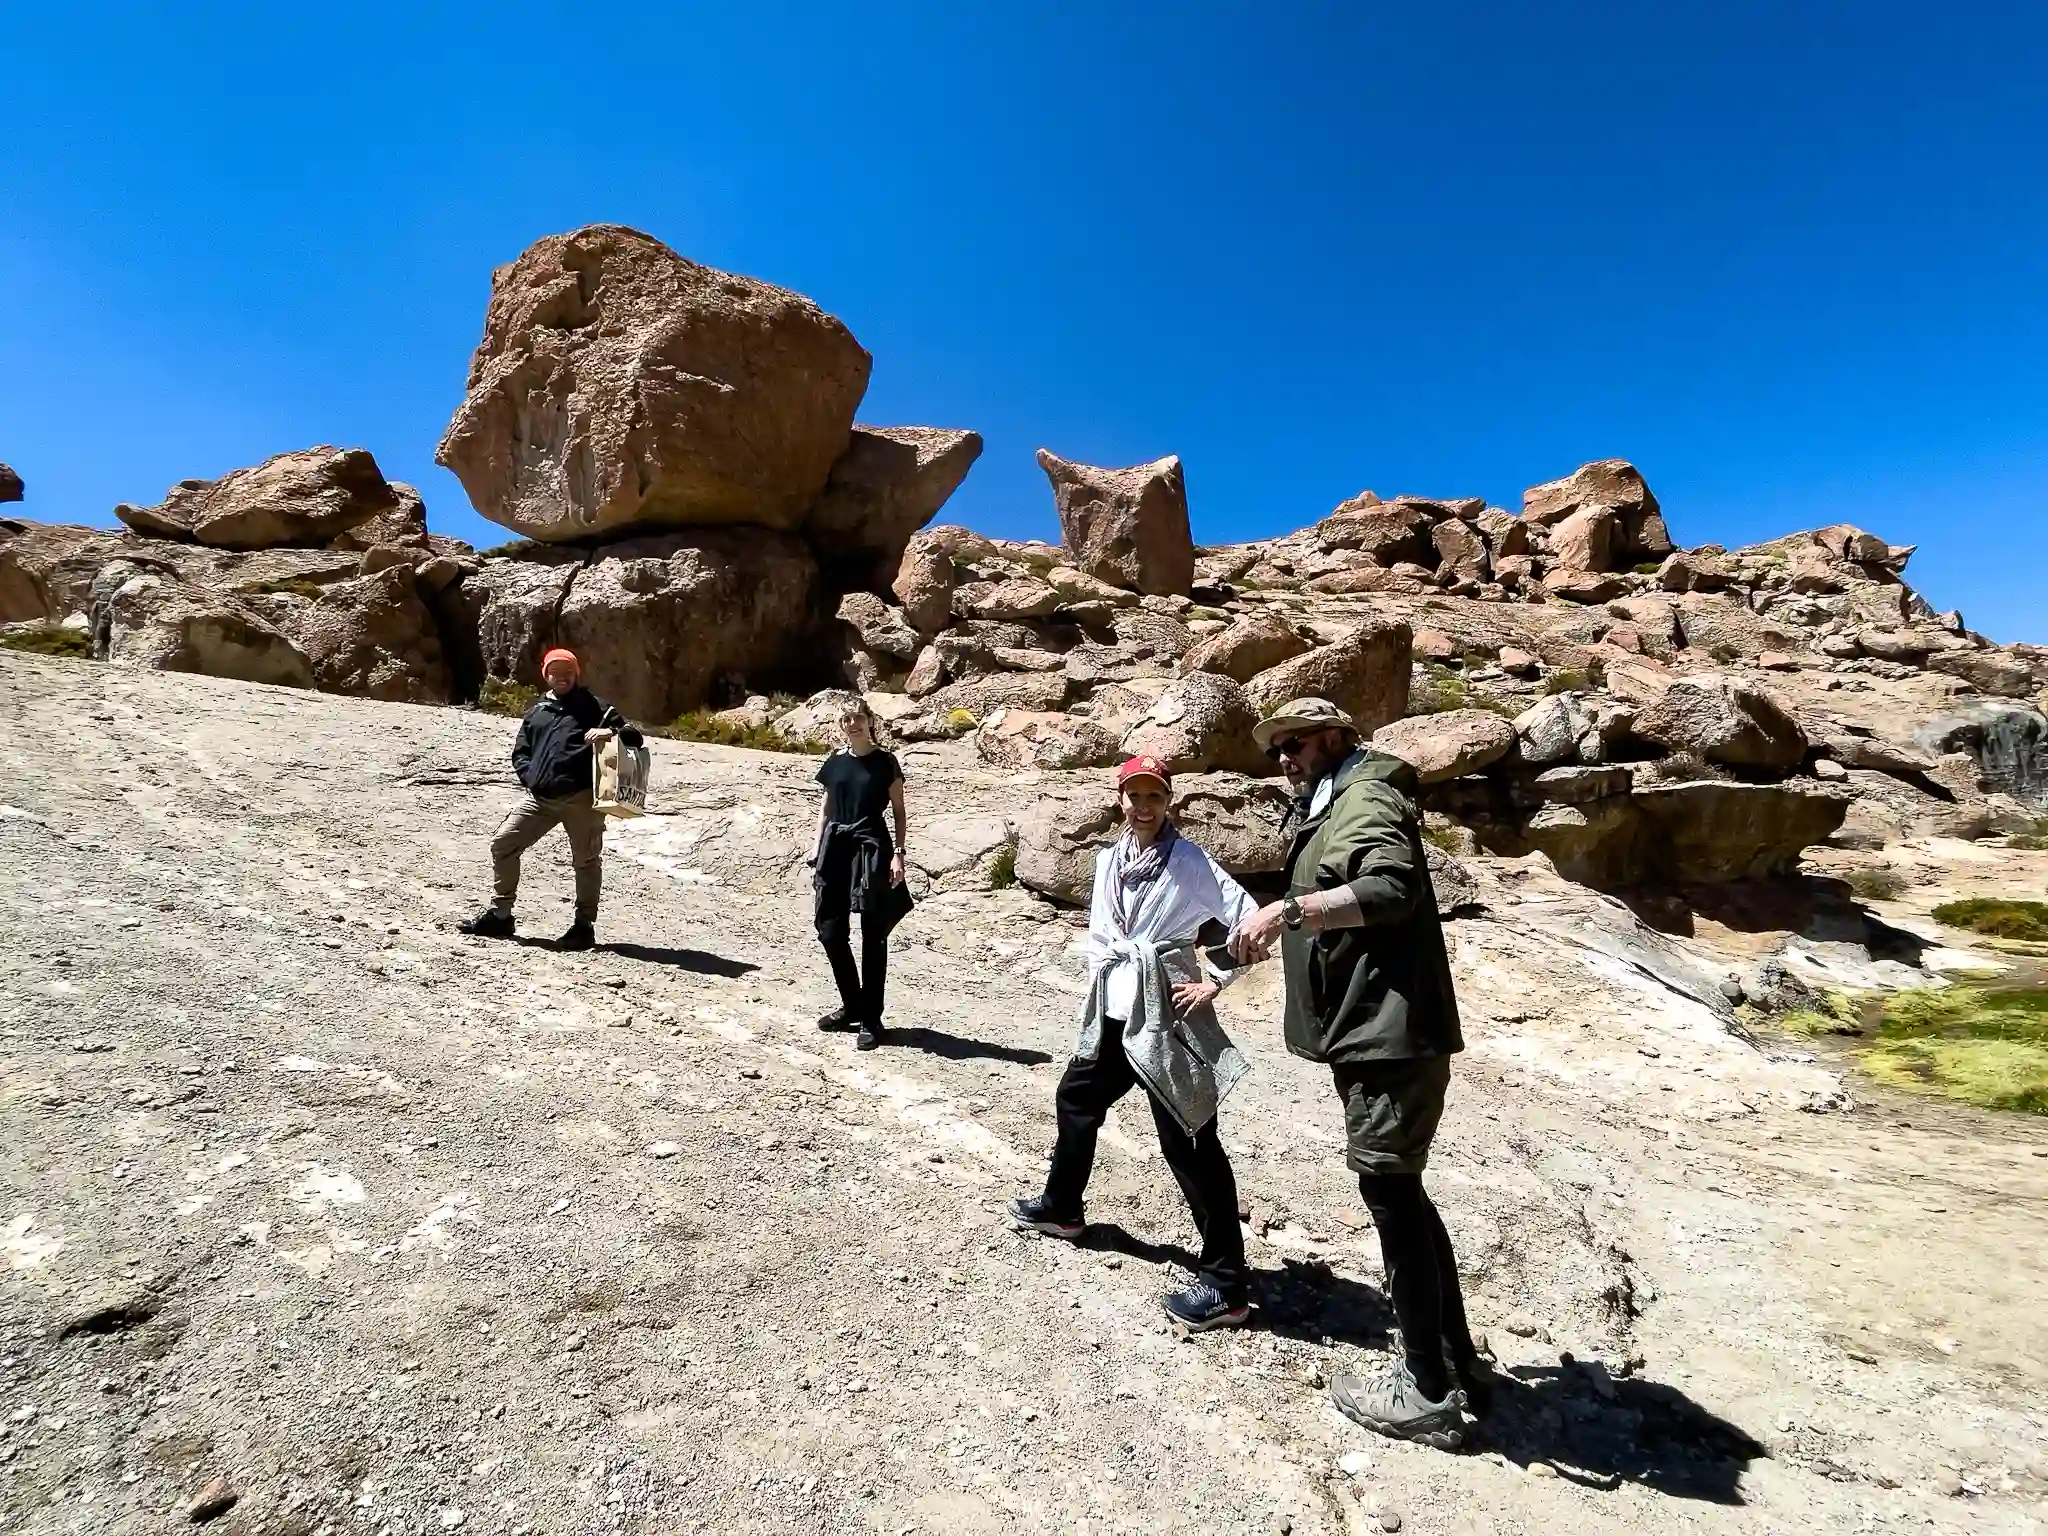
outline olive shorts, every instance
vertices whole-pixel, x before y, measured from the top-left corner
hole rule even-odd
[[[1429,1151],[1443,1113],[1452,1068],[1449,1056],[1358,1063],[1332,1063],[1334,1085],[1344,1107],[1348,1166],[1356,1173],[1422,1173],[1427,1165]]]

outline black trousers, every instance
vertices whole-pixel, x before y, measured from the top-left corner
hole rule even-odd
[[[1213,1119],[1192,1137],[1182,1130],[1169,1109],[1146,1091],[1165,1158],[1186,1199],[1200,1236],[1199,1277],[1234,1305],[1248,1298],[1249,1274],[1239,1222],[1236,1180]],[[1095,1062],[1070,1061],[1056,1095],[1057,1138],[1044,1196],[1048,1208],[1062,1216],[1080,1217],[1097,1146],[1098,1132],[1111,1107],[1139,1082],[1123,1049],[1119,1025],[1107,1021],[1102,1046]]]
[[[857,971],[851,945],[851,870],[849,861],[837,860],[838,868],[829,869],[819,898],[815,922],[817,934],[826,952],[844,1009],[856,1021],[878,1025],[882,1022],[888,958],[889,915],[878,910],[860,913],[861,962]]]
[[[1446,1362],[1463,1367],[1475,1357],[1449,1235],[1417,1172],[1366,1173],[1359,1174],[1360,1191],[1379,1233],[1388,1291],[1410,1371],[1422,1393],[1440,1400],[1449,1388]]]

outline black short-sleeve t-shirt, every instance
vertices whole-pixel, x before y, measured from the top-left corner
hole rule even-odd
[[[892,754],[879,748],[859,757],[841,749],[830,754],[817,772],[817,780],[826,790],[828,820],[841,823],[880,822],[889,803],[891,786],[902,778],[900,766]]]

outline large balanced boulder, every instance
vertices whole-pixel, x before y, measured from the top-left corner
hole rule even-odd
[[[1405,621],[1375,617],[1365,621],[1336,641],[1259,673],[1245,687],[1253,708],[1263,715],[1294,698],[1325,697],[1352,715],[1361,735],[1366,736],[1405,715],[1410,681],[1412,631]]]
[[[172,488],[162,503],[147,508],[121,503],[113,511],[124,524],[146,536],[232,549],[252,550],[280,546],[318,547],[368,521],[399,508],[401,498],[366,449],[322,446],[272,456],[258,465],[233,471],[217,480],[189,479]]]
[[[1040,448],[1036,458],[1052,485],[1067,555],[1076,568],[1109,584],[1150,595],[1186,595],[1194,581],[1194,556],[1183,470],[1177,455],[1127,469],[1102,468],[1069,461]]]
[[[1210,672],[1193,672],[1171,681],[1144,715],[1124,733],[1121,745],[1124,756],[1150,755],[1164,762],[1171,773],[1180,774],[1222,770],[1258,775],[1272,770],[1252,735],[1260,717],[1240,685],[1228,677]]]
[[[872,360],[843,324],[797,293],[693,263],[646,234],[616,225],[596,225],[540,240],[493,276],[491,301],[462,402],[438,447],[437,460],[457,474],[479,514],[530,538],[553,542],[616,537],[624,531],[733,524],[792,530],[802,525],[846,449]]]
[[[314,680],[310,658],[279,629],[244,603],[227,594],[191,585],[165,567],[117,559],[100,567],[87,600],[95,655],[114,664],[297,687],[311,687]]]
[[[1628,799],[1642,820],[1626,874],[1632,882],[1711,884],[1784,875],[1796,869],[1801,850],[1832,835],[1845,819],[1851,796],[1844,788],[1799,781],[1777,784],[1750,784],[1700,780],[1636,790]]]
[[[1521,517],[1538,526],[1560,525],[1588,508],[1604,507],[1614,514],[1610,556],[1619,567],[1666,557],[1674,549],[1657,500],[1639,471],[1629,462],[1616,459],[1585,464],[1570,476],[1525,490]],[[1577,566],[1583,570],[1606,570],[1609,566]]]
[[[1771,691],[1740,677],[1716,672],[1678,678],[1636,713],[1632,734],[1674,752],[1692,752],[1708,761],[1743,767],[1786,770],[1797,766],[1807,751],[1808,740],[1788,705]]]
[[[927,525],[962,481],[982,451],[982,440],[976,432],[928,427],[861,427],[854,428],[849,444],[831,468],[825,487],[805,521],[804,532],[838,585],[884,591],[896,573],[912,536]]]
[[[20,474],[7,464],[0,462],[0,503],[23,501],[25,493],[25,484]]]
[[[1497,713],[1478,709],[1457,709],[1390,722],[1374,731],[1370,740],[1374,749],[1401,759],[1415,769],[1420,783],[1430,784],[1479,772],[1507,755],[1516,746],[1516,727]]]

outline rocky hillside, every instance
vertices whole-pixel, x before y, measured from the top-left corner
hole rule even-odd
[[[525,538],[486,554],[430,534],[417,492],[385,480],[367,450],[317,447],[172,489],[159,506],[115,508],[125,533],[0,520],[0,616],[18,645],[83,650],[107,661],[415,703],[460,704],[536,679],[539,654],[558,643],[582,653],[591,685],[649,726],[709,705],[744,723],[815,735],[821,703],[784,715],[769,693],[859,689],[908,741],[967,736],[990,766],[1045,776],[1041,810],[1019,827],[1018,876],[1041,893],[1066,899],[1109,814],[1096,778],[1062,778],[1144,749],[1168,758],[1231,825],[1275,826],[1280,792],[1248,737],[1258,713],[1304,692],[1337,698],[1386,749],[1416,764],[1445,844],[1506,857],[1542,852],[1568,877],[1601,887],[1713,885],[1782,873],[1825,838],[1871,846],[1919,829],[1977,837],[2026,826],[2048,806],[2048,652],[1995,645],[1905,583],[1910,550],[1841,524],[1738,550],[1678,544],[1671,519],[1634,465],[1609,459],[1526,491],[1521,508],[1365,491],[1286,537],[1216,548],[1197,545],[1180,460],[1106,469],[1039,452],[1063,535],[1059,545],[995,540],[933,521],[981,450],[972,431],[855,425],[871,359],[844,325],[797,294],[699,266],[634,230],[596,226],[541,241],[497,274],[465,397],[439,449],[479,510]],[[1277,838],[1241,832],[1232,860],[1242,874],[1276,866]]]

